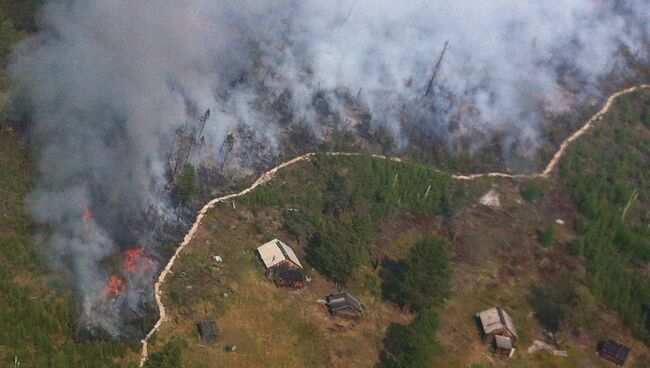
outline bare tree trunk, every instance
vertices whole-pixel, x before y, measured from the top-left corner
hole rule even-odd
[[[434,66],[432,74],[428,84],[427,87],[426,91],[424,95],[425,97],[429,95],[431,92],[434,85],[434,82],[441,65],[443,59],[445,54],[448,47],[449,41],[445,41],[443,49],[435,65]]]

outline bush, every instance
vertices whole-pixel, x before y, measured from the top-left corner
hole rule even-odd
[[[324,224],[318,232],[311,240],[306,250],[307,260],[314,268],[327,277],[335,282],[345,284],[355,272],[361,262],[363,244],[359,243],[354,237],[354,233],[350,226],[340,221],[334,221]]]
[[[145,365],[145,368],[182,368],[182,350],[187,347],[187,343],[185,341],[178,338],[174,338],[165,344],[160,352],[151,353]]]
[[[415,243],[405,260],[387,268],[383,275],[384,281],[384,296],[388,299],[413,309],[418,310],[441,304],[450,292],[451,269],[446,242],[439,238],[423,238]]]
[[[553,333],[559,332],[561,328],[567,313],[573,307],[576,298],[572,282],[558,281],[551,283],[551,286],[545,288],[537,285],[533,285],[528,299],[533,309],[535,316],[545,329]]]
[[[314,221],[307,215],[297,210],[293,209],[294,210],[286,210],[283,212],[284,222],[283,226],[286,231],[297,239],[309,237],[313,234],[314,230]]]
[[[542,193],[541,184],[536,180],[532,180],[534,181],[530,181],[522,191],[521,194],[524,199],[529,202],[535,202],[541,197]]]
[[[554,244],[556,239],[556,229],[555,225],[550,225],[550,226],[545,229],[546,230],[541,231],[539,235],[539,239],[541,243],[544,247],[548,247]]]
[[[434,309],[429,308],[421,310],[409,326],[403,326],[395,324],[391,325],[384,340],[384,350],[382,353],[382,366],[393,368],[426,368],[431,366],[431,360],[440,349],[436,339],[436,333],[439,327],[439,317],[437,313]]]

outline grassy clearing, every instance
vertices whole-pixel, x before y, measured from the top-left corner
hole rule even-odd
[[[407,207],[392,207],[376,217],[367,252],[346,287],[363,301],[368,311],[366,318],[354,323],[333,320],[314,302],[335,290],[335,285],[309,266],[306,271],[314,280],[307,288],[297,292],[276,288],[266,279],[254,252],[256,246],[274,237],[285,239],[305,261],[309,235],[301,235],[287,229],[284,215],[288,209],[305,214],[318,225],[319,215],[327,206],[327,186],[332,176],[373,177],[373,173],[361,169],[362,162],[340,158],[307,162],[282,172],[269,184],[245,198],[219,205],[208,217],[197,237],[174,266],[174,273],[164,286],[164,299],[172,320],[163,325],[151,349],[158,351],[174,337],[180,337],[187,346],[182,359],[186,366],[209,367],[223,366],[234,367],[264,366],[273,367],[367,367],[376,364],[383,346],[382,340],[390,323],[408,324],[413,317],[382,299],[381,265],[374,267],[373,259],[403,259],[415,241],[424,236],[436,235],[448,238],[453,264],[452,294],[440,309],[441,328],[437,335],[442,349],[433,360],[432,367],[469,367],[473,364],[489,367],[609,367],[607,363],[597,357],[594,350],[598,339],[613,338],[632,346],[637,367],[648,361],[641,353],[648,348],[633,337],[617,314],[607,310],[589,290],[586,270],[581,260],[567,254],[567,248],[575,237],[576,209],[568,191],[555,179],[542,183],[534,201],[525,200],[521,194],[531,183],[494,179],[454,183],[445,193],[442,207],[433,207],[418,214]],[[533,314],[529,298],[533,285],[548,285],[550,278],[569,276],[575,281],[577,298],[557,336],[561,349],[569,351],[569,358],[555,357],[548,353],[528,354],[525,350],[536,339],[548,341]],[[493,356],[481,342],[473,317],[476,312],[494,305],[504,306],[513,317],[519,331],[518,351],[513,359],[505,360]],[[215,319],[223,331],[218,344],[204,347],[198,340],[195,323],[204,319]],[[491,188],[500,192],[502,208],[493,210],[476,204],[480,196]],[[371,218],[378,210],[369,204],[383,196],[362,196],[353,208]],[[538,234],[553,224],[557,226],[553,244],[545,248]],[[381,177],[393,179],[385,181],[384,187],[392,187],[394,172],[385,172]],[[235,353],[224,352],[225,344],[236,344],[241,348]],[[357,184],[349,179],[345,193],[355,193]],[[211,255],[222,255],[224,264],[214,264]],[[362,183],[358,188],[368,188],[373,193],[374,184]],[[391,163],[393,170],[404,164]],[[394,206],[405,204],[395,198]],[[556,225],[559,218],[565,225]]]
[[[385,330],[390,323],[408,323],[413,317],[381,299],[380,268],[373,267],[373,262],[386,247],[374,236],[383,221],[397,215],[401,209],[408,209],[425,217],[437,217],[449,200],[445,189],[450,177],[420,166],[362,157],[344,157],[319,156],[314,160],[282,172],[269,184],[247,197],[223,204],[209,217],[197,238],[175,266],[173,277],[166,283],[166,305],[173,316],[172,322],[163,325],[153,349],[160,349],[174,336],[181,336],[189,344],[183,358],[187,366],[213,366],[218,361],[233,367],[268,366],[272,367],[369,366],[378,359]],[[356,245],[359,238],[366,237],[360,261],[345,287],[361,299],[368,312],[363,320],[356,322],[333,320],[315,301],[337,290],[336,286],[309,266],[306,271],[313,280],[308,287],[300,291],[278,289],[265,279],[263,270],[253,252],[256,246],[274,237],[287,240],[305,263],[309,237],[287,229],[284,214],[289,210],[306,215],[317,233],[323,224],[335,221],[342,224],[343,238]],[[194,323],[205,318],[217,319],[223,335],[218,346],[206,347],[197,344]],[[365,216],[370,231],[345,224]],[[223,352],[223,344],[239,344],[240,350],[231,354]],[[224,264],[213,264],[211,254],[223,256]],[[334,215],[330,211],[332,206],[339,209]],[[327,194],[335,189],[336,195]],[[333,204],[334,197],[341,201]]]

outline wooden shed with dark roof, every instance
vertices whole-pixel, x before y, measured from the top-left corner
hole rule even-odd
[[[630,348],[615,341],[611,340],[600,342],[598,348],[598,353],[602,358],[610,361],[620,366],[624,364],[630,352]]]
[[[346,292],[331,294],[326,299],[327,304],[330,314],[337,317],[355,319],[363,316],[363,309],[360,301],[350,294]]]
[[[215,321],[202,321],[197,324],[197,328],[200,337],[203,342],[208,343],[214,343],[219,335],[219,330],[217,325]]]

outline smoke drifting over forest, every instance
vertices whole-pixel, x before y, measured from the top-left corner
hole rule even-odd
[[[344,127],[351,105],[364,112],[364,122],[392,133],[398,151],[409,145],[413,136],[436,136],[453,147],[459,140],[477,141],[498,132],[506,132],[509,150],[529,152],[541,145],[540,124],[548,115],[558,114],[600,96],[601,80],[613,70],[625,73],[621,48],[646,61],[650,34],[650,7],[645,0],[616,1],[568,0],[549,2],[513,0],[458,1],[313,0],[186,0],[52,0],[41,11],[41,32],[18,47],[9,70],[16,86],[14,110],[34,120],[33,139],[40,176],[30,200],[33,216],[49,228],[47,243],[54,269],[66,272],[74,282],[81,305],[81,321],[120,338],[124,333],[124,309],[137,313],[151,293],[155,267],[147,257],[134,272],[125,267],[122,284],[111,278],[112,257],[129,249],[145,248],[144,254],[156,254],[150,217],[164,222],[176,220],[167,193],[169,157],[188,116],[192,125],[207,108],[213,113],[205,129],[205,146],[190,158],[191,162],[225,164],[223,142],[229,134],[234,134],[228,165],[245,168],[279,153],[281,139],[292,126],[307,128],[316,139],[324,139],[333,126]],[[429,96],[424,96],[435,63],[446,41],[450,41]]]

